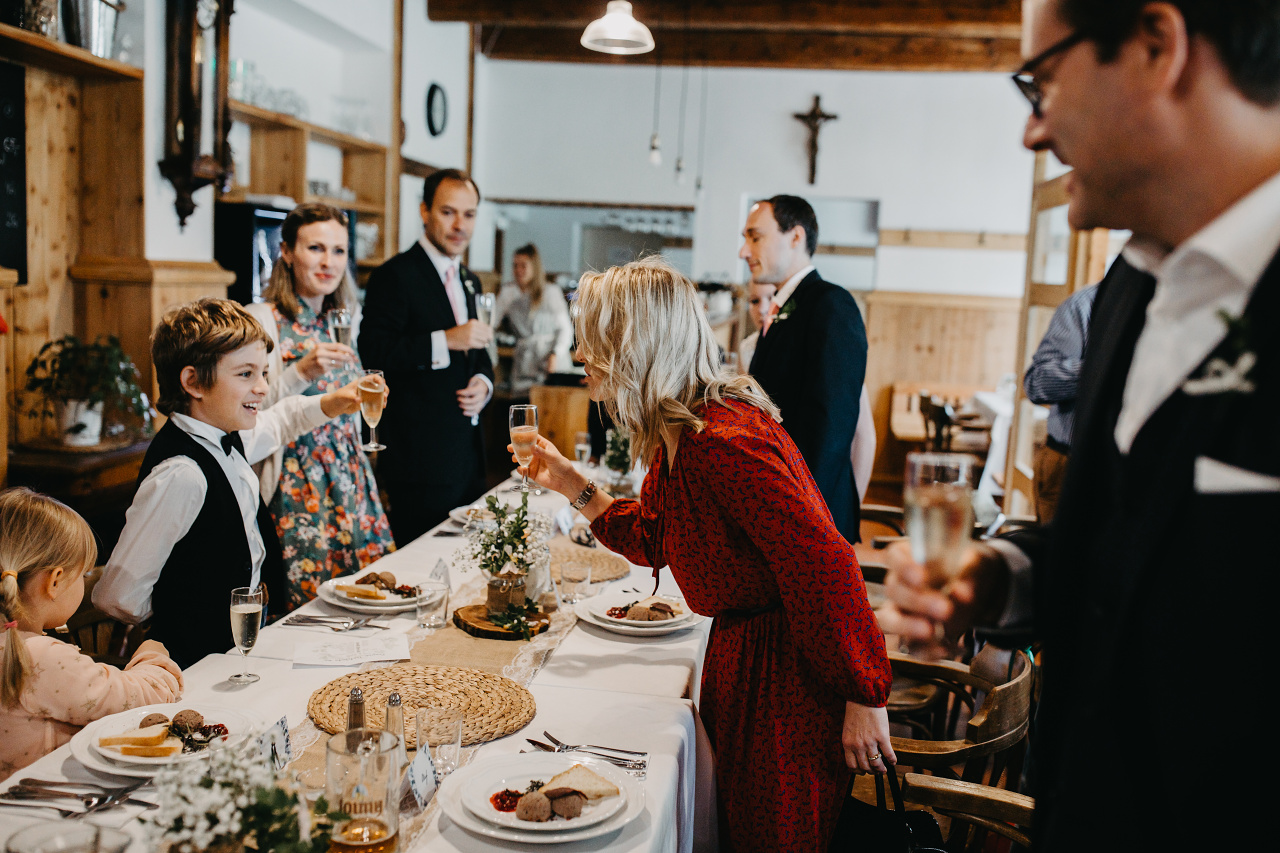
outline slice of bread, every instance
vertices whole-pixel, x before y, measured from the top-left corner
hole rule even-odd
[[[336,590],[351,597],[357,598],[377,600],[385,600],[386,596],[375,587],[371,585],[335,585]]]
[[[565,787],[581,793],[590,800],[596,800],[619,795],[620,791],[615,785],[583,765],[576,764],[568,770],[552,778],[544,785],[544,789],[555,789],[561,787]]]
[[[175,755],[182,751],[182,740],[176,737],[170,737],[160,744],[154,745],[124,745],[119,747],[121,754],[133,756],[156,757],[165,757]]]
[[[155,746],[163,743],[169,734],[169,723],[164,723],[130,731],[114,736],[104,736],[99,738],[99,745],[104,747],[109,746]]]
[[[686,610],[679,602],[671,599],[659,596],[651,596],[636,603],[640,606],[648,607],[655,603],[661,603],[671,607],[675,616],[679,616],[685,614]]]

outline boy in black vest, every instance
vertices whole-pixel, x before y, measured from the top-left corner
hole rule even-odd
[[[229,617],[230,595],[233,588],[266,585],[269,607],[279,613],[285,598],[282,560],[274,526],[260,497],[258,477],[249,466],[273,453],[281,445],[337,416],[360,410],[356,382],[322,396],[292,396],[260,412],[268,391],[268,355],[274,344],[265,330],[237,303],[210,297],[169,311],[153,333],[151,343],[159,390],[157,409],[171,417],[152,442],[142,464],[137,494],[127,514],[125,528],[92,595],[95,606],[130,624],[152,617],[151,637],[164,642],[174,660],[185,668],[209,654],[226,652],[233,644]]]

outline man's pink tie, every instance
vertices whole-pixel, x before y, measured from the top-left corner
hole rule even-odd
[[[444,285],[458,326],[467,323],[468,315],[465,304],[465,298],[461,293],[461,288],[456,281],[456,271],[454,265],[449,265],[446,269]]]

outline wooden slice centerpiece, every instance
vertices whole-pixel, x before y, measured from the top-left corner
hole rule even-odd
[[[522,633],[496,625],[489,620],[487,604],[458,607],[454,612],[453,621],[457,627],[470,635],[485,639],[506,640],[524,640]],[[535,636],[547,630],[550,625],[550,616],[542,611],[535,611],[527,616],[531,636]]]

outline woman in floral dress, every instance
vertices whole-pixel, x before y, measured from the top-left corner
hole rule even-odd
[[[315,597],[320,584],[330,578],[355,572],[395,549],[370,464],[362,449],[358,422],[353,418],[338,418],[297,439],[260,465],[261,492],[275,520],[286,567],[290,611]],[[263,296],[268,301],[247,307],[279,343],[271,355],[269,404],[289,394],[320,394],[349,382],[361,369],[353,344],[359,321],[359,307],[348,269],[348,228],[345,213],[328,205],[308,203],[293,209],[282,226],[281,256]],[[328,325],[328,312],[342,307],[351,313],[351,346],[333,341]]]
[[[590,391],[631,434],[633,454],[651,463],[639,500],[614,499],[594,486],[544,438],[538,438],[529,477],[576,501],[601,543],[639,565],[669,566],[691,611],[715,617],[706,651],[699,711],[714,751],[722,851],[827,851],[846,797],[850,772],[884,772],[894,761],[885,706],[892,678],[883,637],[867,600],[864,582],[852,546],[840,535],[800,453],[778,421],[778,409],[751,377],[726,374],[693,284],[662,261],[645,260],[582,277],[576,333]]]

